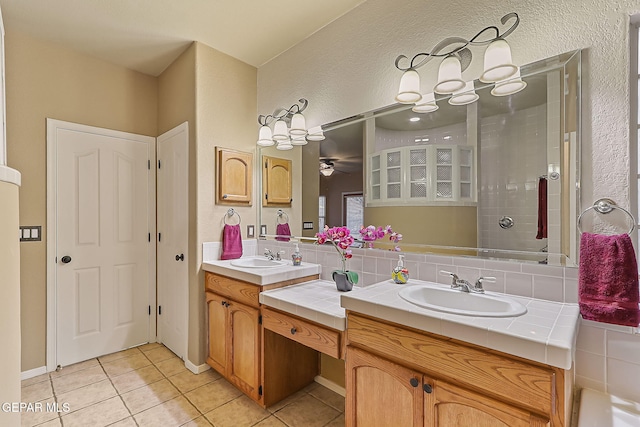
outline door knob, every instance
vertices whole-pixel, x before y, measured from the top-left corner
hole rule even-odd
[[[70,262],[71,262],[72,258],[70,256],[66,255],[61,258],[61,262],[64,264],[66,264]]]
[[[179,254],[181,255],[176,255],[175,258],[176,261],[184,261],[184,254]]]

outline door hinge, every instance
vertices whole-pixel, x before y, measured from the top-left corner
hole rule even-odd
[[[162,161],[158,160],[158,169],[161,169],[161,162]]]
[[[152,234],[148,233],[148,240],[150,243],[151,239],[151,235]]]
[[[162,313],[162,311],[161,306],[158,306],[158,314],[161,315]]]
[[[149,304],[148,309],[148,314],[150,317],[151,313],[151,307]]]
[[[262,324],[263,320],[263,318],[261,314],[258,318],[258,324]]]
[[[151,167],[150,164],[150,160],[148,160],[148,169],[149,171]]]
[[[268,168],[268,164],[269,163],[265,162],[265,169]]]
[[[161,233],[158,233],[158,240],[160,243],[161,239]]]
[[[261,397],[263,394],[263,387],[261,384],[258,389],[258,393]]]
[[[269,194],[265,193],[265,200],[268,200],[268,195]]]

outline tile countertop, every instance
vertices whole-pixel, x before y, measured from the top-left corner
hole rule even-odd
[[[390,280],[362,288],[357,292],[350,292],[341,295],[341,306],[346,309],[427,332],[449,337],[534,361],[565,369],[571,369],[573,363],[579,320],[579,309],[577,304],[560,303],[511,295],[504,296],[518,301],[527,307],[527,313],[518,317],[501,318],[477,317],[450,314],[419,307],[402,299],[398,294],[402,287],[421,284],[444,287],[445,285],[411,279],[408,285],[398,285]],[[486,294],[501,295],[492,292]]]
[[[345,331],[346,321],[345,309],[340,306],[340,296],[346,293],[338,291],[333,281],[319,280],[314,280],[306,283],[260,292],[259,299],[261,304],[277,309],[340,331]],[[348,294],[361,292],[363,289],[354,287]]]
[[[203,270],[259,285],[267,285],[283,281],[290,280],[313,275],[320,274],[321,270],[321,265],[302,262],[301,266],[293,266],[291,261],[285,261],[285,265],[275,267],[261,268],[244,268],[231,265],[232,260],[209,260],[202,263]]]

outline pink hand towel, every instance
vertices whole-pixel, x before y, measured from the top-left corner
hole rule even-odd
[[[278,224],[276,228],[276,234],[279,236],[291,236],[290,228],[288,223],[284,223],[282,224]],[[287,237],[276,237],[276,240],[288,242],[290,239]]]
[[[547,214],[547,186],[548,182],[546,178],[542,177],[539,179],[538,190],[538,225],[536,239],[542,239],[548,237],[547,228],[548,219]]]
[[[579,280],[579,304],[581,313],[584,319],[634,327],[638,326],[640,320],[639,303],[639,290],[638,271],[636,257],[630,237],[626,234],[610,236],[598,235],[584,232],[581,236],[580,249]]]
[[[222,252],[221,259],[223,260],[236,259],[241,257],[243,252],[241,232],[239,224],[233,225],[225,224],[224,226],[222,240]]]

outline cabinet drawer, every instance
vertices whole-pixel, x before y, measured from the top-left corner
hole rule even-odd
[[[553,370],[530,364],[518,359],[488,351],[480,347],[465,345],[447,338],[414,330],[348,312],[348,344],[366,348],[372,352],[414,367],[435,378],[445,379],[475,390],[479,390],[515,403],[538,412],[549,414],[554,413],[556,400],[555,374]]]
[[[302,319],[298,317],[283,313],[263,307],[262,311],[263,321],[263,327],[276,333],[335,358],[341,358],[341,332],[336,330],[324,327]]]
[[[259,308],[259,293],[261,289],[260,286],[240,281],[230,278],[212,273],[206,271],[205,278],[205,290],[210,291],[256,308]]]

